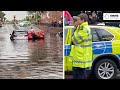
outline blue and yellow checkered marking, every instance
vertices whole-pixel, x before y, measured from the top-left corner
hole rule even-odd
[[[112,43],[110,42],[100,42],[94,43],[93,41],[92,45],[93,49],[93,54],[99,54],[108,53],[112,53]]]
[[[112,50],[112,42],[106,41],[108,42],[93,42],[92,44],[93,50],[93,54],[99,55],[99,54],[112,53],[113,53]],[[64,46],[64,56],[69,56],[71,48],[71,45],[67,44],[65,45]],[[119,58],[120,58],[120,54],[116,54]]]
[[[120,59],[120,54],[118,54],[117,55]]]
[[[71,48],[71,45],[64,45],[64,56],[69,56]]]

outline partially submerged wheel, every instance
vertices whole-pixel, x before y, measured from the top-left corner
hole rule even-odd
[[[94,72],[93,72],[95,76],[95,78],[100,79],[114,79],[116,77],[117,73],[117,67],[114,61],[113,61],[109,59],[103,59],[99,61],[98,61],[95,66],[94,68]]]

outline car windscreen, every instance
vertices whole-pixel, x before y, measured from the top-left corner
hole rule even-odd
[[[15,31],[15,34],[27,34],[27,32],[25,31]]]

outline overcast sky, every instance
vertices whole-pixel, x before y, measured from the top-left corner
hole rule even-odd
[[[8,19],[6,20],[13,20],[13,16],[15,15],[17,20],[20,20],[25,18],[27,14],[27,12],[25,11],[3,11],[6,15],[4,16]]]

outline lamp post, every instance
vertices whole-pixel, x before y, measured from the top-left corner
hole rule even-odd
[[[29,15],[29,20],[31,23],[31,15]]]
[[[37,10],[35,16],[36,14],[36,23],[37,21]]]
[[[32,20],[34,23],[35,19],[35,13],[33,13]]]
[[[34,14],[32,14],[31,17],[31,22],[34,23],[33,20],[34,22]]]
[[[14,25],[16,25],[15,19],[16,17],[14,14],[13,18],[14,16]]]
[[[36,14],[36,23],[38,18],[38,13],[37,10],[35,16]]]

